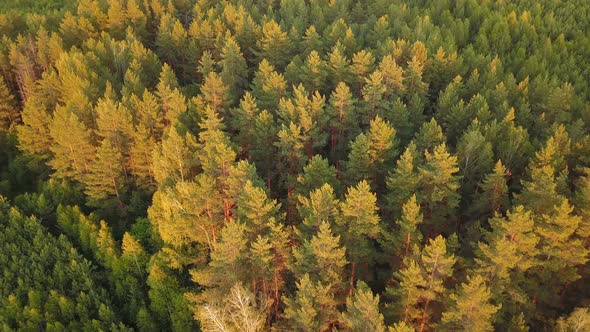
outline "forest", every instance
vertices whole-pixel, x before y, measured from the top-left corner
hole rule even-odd
[[[433,331],[590,332],[590,0],[7,0],[0,3],[0,331],[292,331],[427,332]]]

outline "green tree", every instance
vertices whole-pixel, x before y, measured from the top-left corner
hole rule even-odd
[[[459,203],[460,197],[458,193],[460,177],[455,175],[459,170],[457,166],[457,157],[451,155],[447,150],[445,143],[435,147],[433,153],[425,151],[426,164],[418,169],[421,178],[417,192],[419,199],[423,202],[426,224],[434,232],[448,231],[452,225],[451,222]]]
[[[386,179],[387,193],[386,195],[387,207],[388,212],[395,218],[400,218],[402,211],[402,206],[417,190],[420,179],[417,166],[419,161],[415,143],[411,143],[406,148],[404,152],[398,161],[395,170],[389,173]]]
[[[368,286],[363,281],[358,281],[354,295],[346,300],[346,311],[342,315],[342,319],[347,330],[354,331],[365,331],[386,332],[385,328],[383,315],[379,311],[379,295],[374,295]]]
[[[503,304],[499,316],[504,319],[506,314],[518,314],[513,311],[518,310],[520,304],[528,303],[528,298],[525,292],[526,280],[526,275],[529,270],[539,264],[538,258],[539,250],[537,246],[539,242],[539,238],[534,231],[535,224],[530,211],[526,211],[523,206],[518,206],[507,213],[506,219],[497,215],[489,220],[491,231],[485,234],[485,242],[479,242],[476,254],[477,272],[485,278],[492,293],[492,297],[496,302]]]
[[[508,175],[508,171],[501,161],[502,160],[498,160],[492,173],[487,174],[479,186],[479,190],[476,192],[472,209],[478,216],[490,217],[496,213],[503,213],[509,206],[509,190],[507,184],[506,178]]]
[[[267,60],[272,65],[280,69],[284,68],[284,67],[288,61],[290,52],[290,42],[286,32],[283,31],[276,21],[270,20],[263,24],[262,29],[262,36],[257,42],[257,46],[260,51],[259,56]]]
[[[375,249],[373,245],[373,240],[377,239],[381,232],[380,219],[376,202],[377,198],[375,194],[371,192],[369,184],[363,180],[354,187],[349,187],[344,200],[341,205],[341,213],[337,224],[345,246],[348,250],[348,256],[351,264],[350,287],[350,294],[353,291],[356,278],[356,267],[357,263],[371,263],[374,259],[374,255]]]
[[[451,307],[442,316],[442,323],[445,329],[456,331],[492,331],[494,330],[492,325],[494,314],[499,310],[500,306],[496,306],[490,303],[491,295],[490,289],[486,286],[484,278],[480,276],[476,276],[472,278],[468,276],[467,283],[463,283],[457,293],[450,296],[452,303]]]
[[[304,166],[303,171],[297,178],[296,194],[306,196],[311,192],[327,183],[339,193],[339,189],[340,183],[337,178],[336,168],[330,165],[327,159],[323,158],[319,155],[314,155],[308,162],[306,166]]]
[[[323,330],[329,328],[337,318],[338,312],[336,308],[337,302],[334,298],[329,288],[322,285],[311,280],[308,274],[306,274],[296,282],[297,289],[293,297],[285,298],[283,300],[286,306],[285,311],[285,317],[290,329],[305,331],[312,330]]]
[[[248,79],[248,69],[246,61],[242,54],[239,46],[233,37],[227,37],[221,54],[221,60],[219,63],[221,67],[220,77],[229,91],[229,99],[235,102],[242,96],[243,89],[247,87]]]
[[[344,288],[343,272],[347,262],[345,254],[346,250],[340,245],[340,235],[333,235],[330,225],[326,221],[322,221],[319,225],[319,229],[315,235],[310,239],[306,239],[299,247],[293,250],[293,261],[290,267],[296,277],[301,278],[307,275],[312,281],[320,283],[330,292],[334,294],[339,294]]]

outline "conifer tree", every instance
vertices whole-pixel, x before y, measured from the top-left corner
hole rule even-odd
[[[356,135],[360,130],[358,122],[359,121],[357,112],[355,110],[355,103],[356,101],[352,95],[348,86],[343,82],[339,82],[330,97],[328,110],[331,116],[335,120],[332,120],[331,136],[330,140],[331,149],[334,155],[333,159],[344,158],[343,155],[350,139]]]
[[[276,21],[270,20],[263,24],[262,29],[262,36],[257,42],[257,46],[260,51],[260,57],[266,59],[271,65],[275,66],[279,69],[282,69],[287,63],[289,58],[290,48],[289,39],[286,32],[283,31]]]
[[[455,256],[448,253],[445,239],[440,235],[432,241],[432,238],[422,252],[421,259],[422,265],[426,274],[426,288],[423,293],[424,303],[419,331],[423,331],[429,324],[430,317],[429,304],[433,301],[439,301],[442,294],[446,291],[443,284],[445,279],[453,274],[453,266],[456,261]]]
[[[464,134],[460,139],[457,145],[457,154],[462,182],[462,192],[469,193],[473,192],[478,184],[488,172],[492,170],[493,156],[492,145],[485,139],[475,122]]]
[[[348,249],[348,256],[351,264],[350,291],[352,293],[355,282],[356,267],[357,263],[371,263],[374,258],[374,250],[372,240],[377,239],[381,231],[380,223],[380,219],[376,202],[376,194],[371,192],[369,184],[365,181],[361,181],[354,187],[349,187],[344,200],[341,205],[341,213],[340,218],[337,222],[344,244]]]
[[[347,262],[345,254],[346,250],[340,243],[340,235],[333,235],[330,225],[326,221],[322,221],[319,225],[319,229],[315,235],[310,239],[306,239],[299,247],[293,250],[293,261],[291,268],[296,277],[303,278],[307,275],[312,281],[320,283],[324,287],[331,293],[336,294],[342,291],[344,287],[343,273]]]
[[[330,165],[327,159],[323,158],[319,155],[315,155],[308,161],[307,165],[303,168],[303,172],[297,177],[297,181],[296,194],[306,196],[312,191],[318,188],[324,184],[328,184],[338,193],[340,184],[337,178],[337,173],[335,167]]]
[[[417,168],[418,164],[416,146],[412,141],[407,147],[398,161],[394,172],[390,172],[387,177],[386,182],[388,192],[386,196],[388,212],[396,219],[400,217],[402,212],[402,202],[407,202],[410,197],[416,193],[420,179]]]
[[[216,72],[210,72],[205,79],[201,87],[201,93],[204,101],[211,110],[223,114],[227,111],[227,107],[229,103],[229,99],[230,97],[229,93],[230,91],[227,86],[222,77],[220,77]]]
[[[345,176],[346,182],[351,184],[363,179],[368,180],[372,180],[373,171],[372,164],[369,152],[370,152],[370,145],[369,138],[364,133],[360,133],[355,140],[350,142],[350,151],[345,166]]]
[[[298,195],[298,209],[299,215],[302,219],[302,223],[299,228],[299,231],[304,238],[308,238],[317,230],[318,230],[322,222],[326,222],[330,225],[334,225],[339,215],[339,201],[336,197],[333,189],[328,183],[324,183],[322,186],[310,192],[308,197],[305,195]]]
[[[239,46],[233,37],[229,37],[225,39],[225,44],[222,50],[220,65],[222,69],[219,75],[223,82],[228,88],[229,99],[235,102],[242,96],[243,89],[247,86],[248,72],[246,61],[242,54]]]
[[[534,291],[539,300],[551,306],[557,301],[555,297],[559,294],[553,291],[547,292],[548,289],[563,289],[566,283],[571,282],[580,278],[578,267],[584,264],[588,261],[589,250],[584,247],[581,239],[578,234],[580,227],[581,219],[579,216],[572,214],[573,208],[565,198],[560,205],[554,206],[552,213],[543,215],[540,219],[538,224],[535,228],[535,232],[539,237],[540,255],[540,259],[545,261],[542,267],[536,268],[534,272],[539,277],[539,285],[550,285],[550,288],[546,288],[537,286]]]
[[[338,312],[336,308],[337,302],[334,298],[329,288],[322,285],[311,280],[308,274],[306,274],[296,282],[297,289],[293,297],[283,299],[286,305],[285,312],[285,316],[290,329],[305,331],[313,330],[314,331],[329,329],[334,320],[337,319]]]
[[[386,332],[383,315],[379,311],[379,295],[374,295],[367,285],[361,281],[357,281],[356,290],[352,297],[347,298],[346,305],[347,309],[342,315],[342,319],[347,330],[354,331],[365,331]]]
[[[14,97],[10,92],[5,82],[4,78],[0,75],[0,130],[5,131],[9,130],[18,120],[19,114]]]
[[[379,71],[383,78],[383,83],[386,88],[385,95],[390,101],[394,97],[401,97],[405,91],[405,88],[403,84],[403,70],[396,62],[392,55],[388,54],[389,55],[385,55],[379,64]]]
[[[344,48],[339,41],[332,49],[328,57],[330,77],[332,77],[333,86],[342,82],[349,82],[350,70],[350,61],[344,53]]]
[[[97,129],[96,134],[102,138],[108,140],[111,145],[122,153],[128,155],[131,137],[133,133],[132,117],[128,109],[121,104],[108,97],[100,100],[95,108]]]
[[[258,69],[255,73],[252,82],[252,94],[255,96],[260,108],[264,110],[274,111],[278,106],[280,99],[285,95],[287,87],[287,83],[283,75],[275,71],[275,67],[264,58],[259,64]]]
[[[230,111],[232,116],[229,125],[233,131],[237,132],[235,140],[239,147],[241,152],[250,158],[252,155],[252,151],[255,147],[254,142],[254,138],[256,134],[255,123],[257,117],[260,113],[260,110],[258,109],[256,100],[250,92],[246,92],[241,100],[238,108],[235,108]]]
[[[451,225],[450,220],[453,216],[458,205],[460,197],[458,193],[459,185],[459,177],[455,175],[459,170],[457,166],[457,157],[450,155],[445,144],[435,147],[433,153],[425,151],[426,164],[418,170],[421,177],[418,191],[417,192],[423,204],[426,222],[433,232],[448,231]]]
[[[95,204],[112,197],[116,199],[120,206],[123,206],[122,196],[125,186],[123,158],[119,150],[112,146],[108,140],[104,139],[96,151],[96,156],[94,161],[89,167],[89,171],[88,175],[84,177],[83,181],[86,186],[85,190],[91,201]]]
[[[501,160],[498,160],[492,173],[487,174],[479,186],[479,191],[476,193],[472,209],[480,216],[491,216],[496,213],[502,213],[509,207],[508,187],[506,181],[508,171],[503,164]]]
[[[429,122],[424,122],[415,137],[416,149],[421,153],[425,150],[432,152],[435,147],[445,142],[445,137],[443,133],[442,129],[435,119],[436,118],[432,118]]]
[[[94,159],[95,149],[91,142],[90,131],[80,122],[75,114],[68,112],[64,107],[58,107],[54,113],[52,121],[49,126],[49,132],[54,143],[50,148],[53,158],[48,162],[55,169],[55,176],[62,178],[66,178],[81,181],[90,170],[90,166]]]
[[[499,310],[500,306],[496,306],[490,303],[491,293],[484,280],[481,276],[476,276],[472,278],[468,276],[467,283],[463,283],[457,293],[450,296],[452,303],[451,308],[442,314],[442,320],[443,328],[452,331],[492,331],[494,330],[492,325],[494,314]]]
[[[211,304],[218,302],[227,294],[236,283],[246,282],[247,273],[246,269],[247,263],[247,259],[246,255],[248,243],[246,232],[246,226],[238,221],[231,220],[220,231],[219,239],[216,243],[211,252],[211,260],[206,268],[202,269],[195,269],[191,271],[192,280],[197,283],[206,287],[205,291],[199,295],[206,303]]]
[[[252,157],[261,173],[264,174],[267,181],[267,187],[270,189],[273,178],[276,173],[276,168],[274,164],[267,161],[272,160],[276,160],[276,158],[278,147],[274,144],[279,132],[278,127],[272,115],[267,111],[263,109],[254,120],[253,128],[254,128],[253,138]]]
[[[324,87],[327,76],[326,68],[327,64],[321,59],[320,55],[316,50],[312,50],[311,52],[305,60],[304,66],[302,69],[302,80],[306,87],[310,91],[318,91]]]
[[[504,304],[499,315],[503,316],[517,309],[519,304],[528,302],[524,289],[527,272],[540,263],[537,257],[539,253],[537,246],[540,238],[534,232],[534,222],[530,211],[526,211],[523,206],[518,206],[511,211],[507,212],[507,217],[503,218],[498,215],[488,221],[492,230],[485,237],[485,242],[479,242],[476,254],[477,272],[484,277],[492,293],[492,298],[498,303]]]
[[[161,146],[157,146],[153,152],[153,160],[152,169],[156,182],[160,184],[172,183],[191,179],[196,173],[196,167],[200,164],[195,154],[197,146],[196,138],[187,131],[184,135],[173,127],[162,140]]]
[[[17,126],[17,130],[19,141],[19,147],[25,152],[29,154],[34,154],[39,156],[43,159],[48,159],[50,155],[50,148],[53,142],[50,132],[49,124],[52,122],[52,115],[41,98],[34,95],[27,100],[21,113],[22,125]]]
[[[309,54],[314,50],[318,52],[318,53],[322,53],[324,46],[321,37],[318,33],[316,28],[314,25],[310,25],[306,30],[303,37],[303,43],[305,50],[304,54]]]
[[[365,80],[371,71],[372,73],[375,60],[374,56],[371,51],[367,50],[361,50],[354,54],[352,58],[351,72],[353,80],[356,84],[358,90],[356,91],[361,92],[365,84],[369,84],[369,82],[374,82],[378,81],[380,86],[382,77],[380,73],[378,74],[379,78],[372,78]],[[379,89],[376,91],[380,91],[383,89]],[[371,74],[374,75],[375,73]]]
[[[423,222],[423,217],[420,211],[420,207],[417,202],[415,194],[402,206],[402,214],[400,219],[396,220],[396,228],[389,227],[388,229],[384,229],[384,245],[388,248],[387,252],[391,252],[390,256],[390,261],[394,260],[399,260],[400,265],[403,265],[404,260],[417,254],[413,251],[420,247],[423,236],[417,227]]]
[[[366,124],[372,119],[377,116],[383,116],[388,105],[384,97],[387,89],[383,82],[383,77],[380,71],[377,70],[369,75],[365,80],[362,90],[362,94],[364,105],[364,111],[362,123]]]

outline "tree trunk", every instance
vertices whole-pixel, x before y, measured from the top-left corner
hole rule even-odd
[[[354,261],[352,261],[351,266],[351,276],[349,286],[350,286],[349,291],[349,295],[352,296],[354,291],[355,274],[356,270],[356,262]]]

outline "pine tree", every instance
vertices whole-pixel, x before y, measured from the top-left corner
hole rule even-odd
[[[403,93],[405,92],[405,88],[403,84],[403,70],[396,62],[392,55],[385,55],[379,64],[379,70],[383,78],[383,83],[386,88],[385,95],[387,99],[391,100],[395,97],[402,97]]]
[[[359,121],[357,112],[355,110],[355,103],[356,101],[352,95],[348,86],[343,82],[339,82],[330,97],[328,111],[333,119],[332,121],[331,136],[330,141],[334,159],[337,160],[344,157],[344,153],[346,149],[347,145],[351,138],[358,134],[360,130],[358,121]]]
[[[388,106],[384,96],[387,90],[387,89],[383,82],[383,77],[380,71],[377,70],[364,79],[365,81],[362,90],[362,94],[364,105],[362,123],[367,123],[376,116],[383,116]]]
[[[356,332],[365,331],[386,332],[385,328],[383,315],[379,311],[379,295],[374,295],[368,286],[363,281],[357,281],[356,290],[352,297],[347,298],[346,305],[347,309],[345,313],[342,314],[342,319],[347,330]]]
[[[212,111],[222,113],[226,111],[229,104],[229,93],[230,91],[227,86],[222,77],[221,77],[214,72],[210,72],[205,79],[201,87],[201,91],[204,102],[210,107]]]
[[[115,198],[121,207],[123,205],[122,196],[125,187],[124,168],[123,159],[120,151],[113,147],[107,139],[104,139],[96,151],[96,158],[90,166],[88,175],[84,177],[83,181],[86,187],[85,191],[92,203],[96,204],[109,198]]]
[[[254,130],[253,137],[252,157],[261,173],[266,178],[267,184],[267,188],[270,189],[273,178],[276,173],[276,168],[274,163],[268,161],[276,159],[278,147],[274,145],[279,130],[273,116],[268,111],[264,110],[255,117],[253,126]]]
[[[286,64],[289,58],[290,50],[290,42],[286,32],[282,31],[281,27],[273,20],[269,20],[262,25],[262,37],[257,42],[257,46],[260,51],[260,57],[266,59],[271,64],[281,70]]]
[[[344,49],[339,40],[338,42],[332,49],[332,50],[328,56],[329,68],[330,75],[328,76],[333,78],[332,81],[333,86],[342,82],[349,82],[350,70],[350,61],[344,53]]]
[[[375,177],[381,177],[381,169],[392,164],[394,158],[397,157],[398,152],[397,149],[398,141],[396,138],[396,132],[389,122],[378,116],[369,122],[370,123],[368,135],[370,147],[369,155],[376,170]]]
[[[49,158],[50,154],[50,148],[53,142],[50,132],[49,124],[52,122],[52,115],[49,111],[43,100],[35,95],[29,98],[25,104],[21,115],[23,123],[17,127],[17,131],[19,142],[19,148],[28,154],[37,155],[45,159]]]
[[[400,217],[402,212],[402,206],[403,202],[407,202],[410,197],[416,193],[420,179],[417,168],[418,157],[415,143],[410,143],[398,161],[394,172],[390,172],[387,177],[386,182],[388,193],[386,194],[387,206],[388,212],[396,219]]]
[[[363,88],[364,84],[368,84],[373,81],[378,80],[380,86],[382,77],[380,73],[378,78],[370,78],[368,81],[366,77],[373,69],[375,59],[371,51],[367,50],[361,50],[353,55],[352,59],[351,72],[353,80],[356,84],[359,93]],[[377,90],[381,92],[381,89]],[[374,75],[375,73],[371,74]]]
[[[419,326],[419,331],[424,331],[430,323],[431,314],[429,310],[429,304],[434,301],[440,301],[442,295],[445,291],[443,283],[446,278],[452,275],[453,269],[456,259],[454,255],[448,253],[445,239],[440,235],[432,241],[432,238],[422,252],[421,260],[425,275],[426,283],[426,287],[422,292],[422,296],[425,302],[423,306],[422,315]]]
[[[327,76],[326,68],[327,64],[321,59],[320,55],[316,50],[312,50],[306,59],[301,74],[302,80],[306,87],[310,91],[318,91],[324,87]]]
[[[232,115],[229,123],[233,131],[237,133],[235,140],[239,147],[241,152],[250,158],[252,155],[252,151],[255,147],[254,142],[254,138],[256,134],[255,123],[257,116],[261,113],[257,106],[256,100],[249,92],[245,92],[238,108],[235,108],[230,111]]]
[[[554,290],[561,290],[568,283],[580,278],[578,267],[586,263],[588,260],[589,251],[585,248],[581,239],[578,234],[580,227],[581,219],[579,216],[572,214],[573,208],[565,198],[561,204],[554,206],[552,213],[543,215],[540,219],[538,224],[535,228],[535,233],[539,236],[540,254],[540,258],[545,263],[534,272],[538,276],[540,285],[550,285],[550,288],[540,287],[532,290],[541,301],[551,306],[558,302],[557,297],[559,293]],[[553,291],[547,292],[550,289]]]
[[[310,239],[306,239],[299,247],[293,250],[293,261],[290,268],[297,278],[304,278],[307,274],[312,281],[320,283],[328,291],[334,294],[341,292],[344,287],[343,273],[347,262],[345,254],[346,250],[340,243],[340,235],[333,235],[330,225],[326,221],[322,221],[319,225],[319,229],[315,235]]]
[[[201,131],[199,134],[199,142],[203,148],[198,151],[197,156],[204,173],[219,178],[226,178],[231,165],[235,163],[236,155],[228,136],[223,132],[224,126],[223,121],[211,107],[206,107],[204,116],[199,124]]]
[[[275,67],[264,58],[259,64],[258,69],[255,73],[252,82],[252,92],[259,104],[259,107],[264,110],[274,111],[278,106],[279,102],[286,92],[287,87],[287,83],[283,75],[275,71]]]
[[[173,127],[162,140],[161,146],[157,146],[153,151],[153,157],[152,170],[155,180],[160,185],[168,183],[189,180],[196,174],[196,167],[200,164],[195,154],[197,146],[196,138],[188,132],[183,134]]]
[[[435,119],[436,118],[432,118],[431,121],[423,123],[420,129],[416,134],[415,140],[416,146],[417,151],[421,152],[425,150],[432,152],[435,147],[441,144],[445,143],[445,137],[443,133],[442,129]]]
[[[246,282],[247,272],[247,256],[246,256],[248,244],[245,225],[237,221],[231,220],[220,231],[219,239],[216,243],[211,252],[211,260],[206,268],[196,269],[191,270],[191,274],[193,281],[206,287],[204,292],[199,296],[208,304],[212,304],[221,300],[231,289],[237,283]]]
[[[242,96],[243,89],[247,87],[248,71],[247,64],[242,54],[239,46],[233,37],[227,37],[223,49],[222,49],[220,65],[222,69],[220,75],[221,79],[228,88],[229,92],[229,99],[235,102]]]
[[[306,196],[312,191],[318,188],[324,184],[329,184],[337,192],[339,192],[340,183],[337,178],[337,173],[335,167],[330,165],[327,159],[322,158],[320,155],[315,155],[308,161],[307,165],[303,168],[303,172],[297,178],[298,183],[295,190],[296,194]]]
[[[8,131],[12,126],[16,124],[19,118],[19,114],[14,97],[10,92],[2,76],[0,76],[0,131]]]
[[[360,133],[355,140],[350,142],[350,151],[345,166],[345,176],[346,182],[351,184],[363,179],[368,180],[372,180],[373,171],[371,159],[369,154],[370,150],[370,145],[369,138],[364,133]]]
[[[403,269],[396,273],[396,277],[399,281],[399,285],[398,288],[388,288],[387,292],[397,297],[398,298],[397,305],[394,309],[396,316],[400,318],[403,323],[414,327],[422,317],[422,313],[418,305],[422,299],[422,289],[427,289],[428,284],[421,267],[415,260],[409,260],[407,266]],[[412,331],[416,330],[412,327]]]
[[[443,313],[442,318],[443,329],[454,331],[493,331],[492,321],[495,313],[499,310],[500,306],[496,306],[490,303],[491,293],[484,280],[481,276],[476,276],[472,278],[468,276],[467,283],[463,283],[457,293],[450,296],[453,303],[450,309]]]
[[[90,166],[94,159],[95,149],[91,142],[90,132],[86,128],[73,113],[69,113],[65,108],[58,107],[54,113],[52,121],[49,126],[49,132],[54,143],[50,148],[54,156],[49,162],[55,172],[55,176],[62,178],[66,178],[81,181],[90,170]]]
[[[457,158],[448,153],[445,143],[435,147],[433,153],[425,151],[426,164],[418,170],[421,178],[417,193],[423,203],[425,218],[429,227],[436,233],[447,230],[451,227],[450,219],[454,216],[455,210],[458,206],[460,197],[458,193],[459,185],[459,177],[455,175],[459,170],[457,166]]]
[[[348,255],[351,265],[350,292],[353,291],[356,275],[356,267],[357,263],[371,263],[374,258],[374,250],[372,240],[377,239],[381,232],[380,219],[376,202],[376,194],[371,192],[369,184],[365,181],[361,181],[354,187],[349,187],[341,206],[341,213],[340,218],[337,222],[344,244],[348,249]]]
[[[128,109],[121,104],[108,97],[103,99],[99,100],[95,108],[97,129],[96,134],[100,137],[109,141],[110,145],[124,155],[128,155],[131,138],[133,134],[133,128],[132,117]]]
[[[319,331],[329,329],[333,321],[337,318],[338,312],[336,308],[337,302],[331,293],[329,288],[323,286],[319,283],[314,283],[310,278],[308,274],[299,279],[296,283],[297,290],[292,298],[282,298],[286,306],[284,314],[290,329],[305,331]]]
[[[577,214],[584,220],[590,220],[590,168],[587,167],[581,170],[583,175],[578,178],[576,185],[575,200],[574,199]],[[586,222],[582,221],[578,232],[580,236],[587,239],[590,237],[590,225]],[[585,243],[586,247],[588,247],[588,242],[586,239]]]
[[[265,234],[266,228],[271,226],[275,221],[280,221],[281,217],[279,211],[280,205],[276,201],[270,199],[262,188],[256,187],[250,181],[246,181],[245,186],[243,186],[236,203],[237,207],[236,215],[247,226],[247,232],[251,241],[258,236]]]
[[[305,49],[304,54],[311,54],[312,51],[316,51],[321,54],[323,50],[324,46],[321,37],[318,33],[316,28],[314,25],[310,25],[306,30],[303,37],[303,44]]]
[[[458,163],[460,167],[460,173],[462,181],[462,190],[465,194],[474,192],[477,185],[488,172],[492,170],[493,156],[492,145],[485,138],[480,131],[479,126],[474,124],[464,134],[460,139],[457,145],[457,151]]]
[[[213,248],[219,237],[219,231],[225,220],[223,197],[217,189],[215,179],[204,174],[200,174],[194,181],[181,180],[172,187],[162,188],[154,193],[153,202],[148,211],[150,219],[158,229],[159,234],[163,241],[177,247],[196,242]]]
[[[523,206],[518,206],[507,213],[507,217],[503,218],[498,215],[488,221],[492,230],[485,237],[485,242],[480,242],[476,251],[477,272],[485,278],[492,292],[492,298],[498,303],[503,303],[499,316],[504,316],[518,309],[519,304],[529,302],[524,290],[527,271],[541,263],[537,259],[539,252],[538,248],[539,238],[534,231],[535,224],[530,211],[526,211]]]
[[[508,176],[508,171],[502,163],[501,160],[498,160],[492,173],[487,174],[479,186],[479,191],[476,192],[472,209],[478,216],[489,217],[497,213],[502,213],[509,207],[509,199],[508,195],[509,191],[506,181],[506,177]]]
[[[284,124],[278,134],[278,141],[273,144],[278,148],[278,150],[280,161],[281,172],[283,185],[287,188],[289,197],[291,197],[293,189],[295,188],[296,176],[303,167],[305,162],[304,145],[304,139],[301,127],[291,122],[287,128]]]
[[[384,245],[388,248],[391,248],[386,251],[392,253],[387,257],[390,257],[390,261],[397,260],[402,266],[405,259],[414,256],[416,248],[419,248],[422,242],[422,235],[418,228],[418,226],[423,222],[423,217],[414,194],[402,207],[402,214],[400,219],[396,220],[396,228],[391,228],[384,230]]]
[[[330,225],[334,225],[336,220],[339,216],[339,212],[338,208],[340,203],[336,197],[333,189],[327,182],[320,187],[310,192],[308,197],[305,195],[298,195],[298,209],[299,215],[302,219],[302,223],[299,228],[299,232],[302,233],[303,238],[308,238],[319,229],[322,222],[326,222]]]

